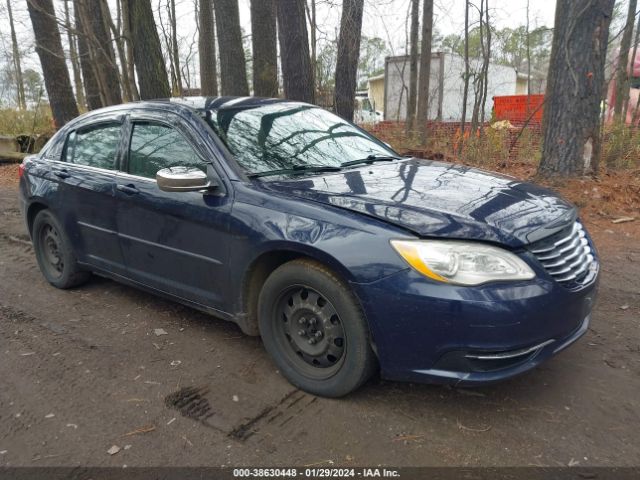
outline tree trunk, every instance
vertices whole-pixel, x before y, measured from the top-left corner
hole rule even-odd
[[[218,37],[218,43],[220,60],[221,90],[222,95],[249,96],[245,58],[239,19],[238,0],[214,0],[216,26]]]
[[[271,0],[251,0],[251,18],[253,61],[253,95],[264,97],[278,97],[277,61],[277,44],[275,3]]]
[[[126,66],[130,87],[130,91],[132,96],[132,100],[139,100],[140,98],[135,80],[135,69],[133,47],[130,26],[130,15],[127,0],[118,0],[121,9],[122,17],[122,33],[125,41],[126,61]]]
[[[217,70],[215,48],[215,29],[213,7],[212,0],[200,0],[199,9],[199,56],[201,87],[201,94],[204,96],[218,96]]]
[[[86,107],[86,103],[82,81],[75,37],[73,34],[73,28],[71,24],[69,8],[69,0],[64,0],[65,28],[67,33],[67,37],[69,45],[70,58],[71,62],[77,104],[80,110],[84,110]]]
[[[36,51],[40,59],[46,88],[56,128],[59,128],[78,115],[78,111],[66,64],[52,0],[28,0],[27,3],[36,42]]]
[[[600,105],[604,82],[604,66],[614,0],[593,0],[586,9],[583,0],[559,0],[556,6],[554,31],[545,99],[543,122],[543,142],[542,157],[538,172],[541,176],[559,176],[581,175],[585,170],[586,164],[597,162],[600,148],[599,126],[600,122]]]
[[[102,100],[94,69],[91,64],[91,60],[87,43],[87,37],[84,31],[84,27],[80,17],[80,8],[77,0],[74,3],[74,20],[78,50],[79,61],[82,73],[84,89],[85,93],[86,105],[89,110],[97,109],[104,106]]]
[[[183,96],[182,80],[181,76],[179,52],[177,36],[177,24],[175,0],[169,0],[169,7],[171,31],[171,54],[173,61],[175,72],[175,83],[173,87],[173,93],[179,96]]]
[[[623,115],[624,106],[628,104],[630,83],[629,78],[629,51],[631,47],[635,18],[637,0],[629,0],[628,13],[621,41],[619,55],[617,61],[615,90],[614,119],[618,122],[624,121]]]
[[[108,27],[105,10],[103,4],[104,0],[93,1],[85,0],[76,0],[75,6],[79,9],[80,19],[83,25],[83,30],[86,35],[89,53],[101,93],[103,104],[107,106],[122,103],[122,99],[120,87],[120,73],[117,67],[114,51],[112,45],[112,39]]]
[[[309,0],[308,2],[305,0],[305,6],[310,28],[310,56],[312,80],[312,89],[314,92],[318,89],[317,76],[317,69],[318,65],[317,60],[317,23],[316,4],[316,0]]]
[[[349,121],[353,120],[355,96],[357,85],[357,72],[359,56],[364,0],[343,0],[343,6],[338,47],[335,82],[335,105],[336,113]]]
[[[315,92],[313,86],[313,78],[309,54],[308,33],[305,19],[304,0],[277,0],[277,12],[278,34],[280,44],[281,66],[283,78],[284,95],[288,99],[311,103],[315,102]]]
[[[133,46],[134,59],[139,85],[140,99],[168,98],[171,94],[168,81],[165,63],[162,54],[159,37],[157,32],[152,10],[150,0],[126,0],[129,14],[129,29]]]
[[[480,132],[482,132],[484,128],[485,118],[486,103],[488,91],[488,72],[490,64],[491,52],[491,32],[489,16],[489,9],[488,0],[485,0],[485,27],[486,49],[483,50],[482,83],[483,87],[482,96],[480,107]]]
[[[409,91],[407,103],[406,132],[409,135],[413,130],[415,125],[415,121],[417,94],[418,60],[419,22],[419,18],[420,0],[412,0],[411,15],[410,44],[410,68]]]
[[[131,84],[127,67],[127,60],[125,52],[125,41],[122,35],[121,24],[121,17],[120,2],[116,2],[117,16],[117,25],[113,22],[107,1],[101,0],[100,4],[103,10],[103,14],[106,20],[109,29],[113,37],[120,62],[120,73],[122,93],[122,97],[123,101],[128,102],[132,101],[133,97],[131,89]]]
[[[484,30],[483,26],[484,22],[484,0],[480,0],[479,13],[479,38],[483,59],[483,65],[482,63],[480,74],[474,77],[474,103],[471,120],[471,133],[476,134],[478,127],[480,114],[481,100],[484,83],[484,60],[486,57],[484,41]]]
[[[464,57],[465,69],[463,81],[464,81],[463,93],[462,110],[460,129],[461,138],[459,144],[458,153],[462,152],[465,139],[466,120],[468,96],[469,78],[470,74],[469,72],[470,68],[469,63],[469,0],[465,0],[465,15],[464,38]]]
[[[17,96],[17,102],[18,108],[23,110],[26,109],[26,100],[23,81],[20,54],[18,46],[14,23],[10,0],[7,0],[7,10],[9,19],[11,36],[13,61],[14,66]]]
[[[429,112],[429,98],[430,78],[431,56],[433,21],[433,0],[424,0],[423,9],[422,31],[421,48],[417,105],[416,123],[421,133],[421,139],[423,146],[426,142],[427,134],[426,130]]]

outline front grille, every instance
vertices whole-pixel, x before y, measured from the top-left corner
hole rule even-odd
[[[569,288],[577,288],[591,282],[597,274],[597,261],[593,250],[590,244],[585,231],[580,222],[576,221],[573,226],[547,238],[533,244],[529,249],[552,277],[561,284]]]

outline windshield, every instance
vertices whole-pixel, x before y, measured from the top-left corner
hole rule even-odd
[[[269,105],[246,109],[223,109],[215,112],[207,119],[210,125],[242,166],[252,175],[271,171],[300,169],[307,166],[320,167],[341,167],[344,163],[374,156],[396,156],[395,152],[373,137],[337,116],[321,108],[293,103],[278,103]]]

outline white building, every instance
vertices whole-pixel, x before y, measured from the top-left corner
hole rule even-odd
[[[462,102],[463,98],[465,65],[462,57],[448,53],[437,52],[432,54],[430,76],[429,119],[441,121],[460,121],[462,114]],[[407,101],[409,88],[410,62],[410,56],[386,57],[384,84],[384,120],[404,121],[406,117]],[[490,119],[494,96],[507,95],[513,95],[517,93],[517,73],[514,68],[490,63],[488,71],[488,78],[487,99],[485,109],[485,119]],[[467,119],[470,119],[474,102],[473,77],[470,78],[467,104]],[[470,72],[480,71],[482,59],[470,59]]]

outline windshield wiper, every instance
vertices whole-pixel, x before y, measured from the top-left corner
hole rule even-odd
[[[341,166],[318,165],[295,165],[290,168],[284,169],[279,169],[261,172],[251,173],[246,176],[251,178],[255,178],[267,176],[284,175],[297,175],[306,173],[325,172],[336,172],[342,170]]]
[[[373,155],[373,154],[366,157],[366,158],[343,162],[340,167],[347,167],[362,164],[370,164],[379,161],[389,161],[398,160],[402,158],[397,156],[389,155]]]

